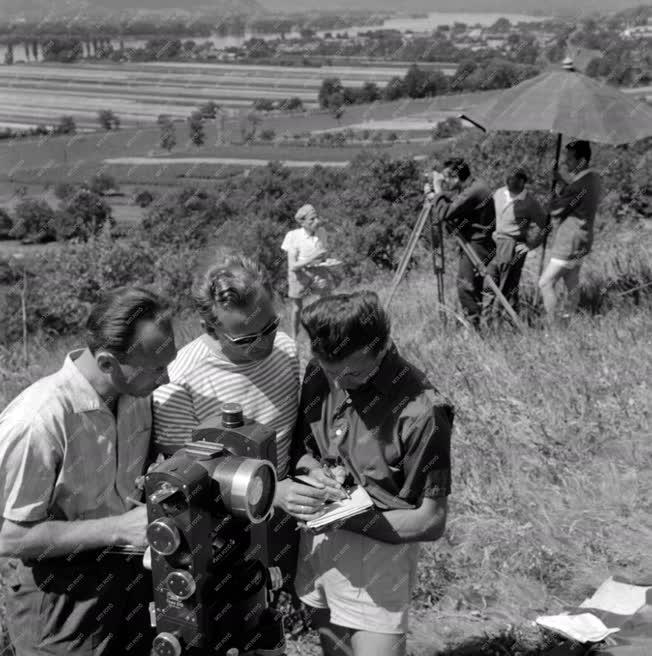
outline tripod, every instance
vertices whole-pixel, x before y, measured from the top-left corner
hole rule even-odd
[[[408,240],[407,245],[392,282],[386,304],[388,309],[397,289],[407,270],[408,265],[427,221],[431,214],[432,204],[431,200],[426,200],[420,213],[414,228]],[[458,234],[454,232],[453,236],[462,250],[473,264],[477,271],[486,281],[502,305],[515,326],[523,333],[525,327],[501,290],[489,274],[486,267],[473,248]],[[442,221],[438,220],[434,224],[431,220],[431,237],[433,249],[433,267],[436,279],[439,310],[445,322],[444,287],[443,279],[444,267],[444,247]],[[435,247],[436,239],[435,228],[439,233],[439,243]]]

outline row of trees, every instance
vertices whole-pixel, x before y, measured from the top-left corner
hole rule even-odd
[[[343,106],[385,100],[390,101],[402,98],[418,98],[431,97],[452,92],[507,88],[539,73],[539,69],[533,66],[516,64],[504,60],[494,59],[481,64],[473,60],[462,61],[453,76],[449,77],[440,71],[424,70],[413,64],[403,77],[395,76],[383,88],[373,82],[365,82],[362,87],[345,87],[339,78],[331,77],[323,80],[318,96],[320,107],[331,110],[336,114]]]

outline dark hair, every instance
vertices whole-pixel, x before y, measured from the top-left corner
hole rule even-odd
[[[589,163],[592,155],[591,151],[591,147],[589,142],[584,140],[576,140],[570,142],[566,145],[566,149],[572,152],[577,159],[585,159],[587,163]]]
[[[94,354],[99,350],[108,350],[120,360],[126,356],[133,347],[137,323],[142,320],[169,320],[169,307],[165,301],[153,293],[146,289],[138,287],[123,287],[106,293],[102,298],[92,309],[86,324],[86,342],[89,349]]]
[[[205,272],[196,279],[192,292],[192,296],[200,316],[209,324],[217,322],[217,309],[249,308],[262,292],[267,293],[273,299],[273,289],[269,273],[259,262],[241,254],[230,254],[224,258],[209,265]]]
[[[377,355],[386,345],[390,334],[390,318],[380,304],[377,293],[369,291],[362,291],[349,294],[340,294],[324,297],[312,303],[304,308],[301,315],[301,322],[310,338],[313,355],[330,362],[339,361],[360,350],[366,349]]]
[[[525,183],[527,183],[529,178],[527,173],[523,167],[517,167],[508,174],[507,179],[511,179],[512,178],[521,180]]]
[[[471,174],[469,166],[463,158],[455,157],[444,161],[444,168],[448,168],[452,170],[455,175],[462,181],[464,181],[469,178]]]

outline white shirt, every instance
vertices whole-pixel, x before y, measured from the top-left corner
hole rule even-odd
[[[319,254],[326,252],[327,248],[327,237],[326,232],[323,227],[318,228],[314,235],[309,235],[302,226],[301,228],[289,231],[286,235],[281,246],[281,249],[293,255],[298,265],[309,260]]]

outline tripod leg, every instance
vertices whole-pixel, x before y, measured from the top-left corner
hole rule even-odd
[[[405,273],[422,232],[424,228],[432,207],[430,203],[425,202],[416,224],[408,240],[408,243],[405,251],[393,280],[388,297],[385,303],[387,309],[389,307],[397,288],[401,281]]]
[[[523,324],[514,310],[503,294],[501,290],[496,284],[492,277],[488,274],[487,269],[471,246],[462,238],[457,233],[455,237],[463,251],[464,251],[478,271],[485,279],[495,294],[497,299],[499,300],[515,325],[523,332],[524,328]]]

